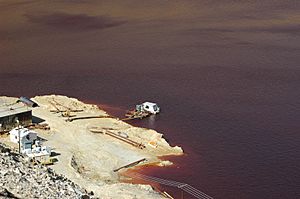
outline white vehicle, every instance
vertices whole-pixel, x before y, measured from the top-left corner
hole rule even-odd
[[[160,107],[155,103],[149,102],[145,102],[139,105],[136,105],[136,111],[141,112],[148,112],[152,114],[156,114],[160,112]]]

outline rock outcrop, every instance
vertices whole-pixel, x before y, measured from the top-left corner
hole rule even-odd
[[[51,169],[41,165],[33,165],[25,161],[22,156],[12,151],[8,148],[0,144],[0,198],[90,198],[89,194],[86,193],[86,191],[66,178],[62,175],[58,175]]]

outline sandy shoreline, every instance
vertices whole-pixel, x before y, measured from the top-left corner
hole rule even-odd
[[[62,174],[89,191],[93,191],[95,195],[104,198],[163,198],[148,185],[141,185],[121,183],[119,173],[112,170],[122,166],[144,158],[148,160],[142,164],[161,164],[170,162],[163,162],[157,156],[176,155],[181,155],[183,152],[180,147],[171,147],[166,141],[161,134],[153,130],[135,127],[124,122],[116,118],[111,118],[105,111],[101,110],[98,106],[84,103],[76,99],[63,96],[53,95],[47,96],[39,96],[31,98],[41,106],[33,109],[33,116],[37,119],[42,120],[50,126],[50,131],[40,130],[36,130],[41,138],[46,139],[45,145],[52,147],[57,155],[58,162],[51,167],[58,173]],[[53,101],[59,104],[59,109],[70,108],[84,111],[74,113],[76,117],[99,116],[103,118],[84,119],[80,119],[70,122],[66,121],[67,117],[62,117],[61,113],[56,113],[52,111],[58,108],[53,105]],[[94,133],[89,130],[95,128],[102,132],[108,131],[112,133],[125,135],[136,143],[140,143],[146,147],[141,149],[102,133]],[[17,100],[14,98],[0,97],[1,100],[8,103]],[[0,138],[2,142],[7,142],[7,139]]]

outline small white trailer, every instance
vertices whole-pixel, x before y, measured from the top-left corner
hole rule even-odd
[[[144,102],[144,103],[137,105],[136,106],[136,111],[143,112],[148,112],[152,114],[156,114],[160,112],[160,108],[156,103],[150,102]]]

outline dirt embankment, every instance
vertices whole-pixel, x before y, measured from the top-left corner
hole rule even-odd
[[[156,192],[148,185],[136,185],[119,182],[120,176],[114,170],[120,167],[144,158],[147,160],[143,164],[155,163],[163,165],[158,156],[173,155],[179,155],[183,153],[182,149],[176,146],[172,147],[168,144],[161,134],[153,130],[135,127],[128,124],[116,118],[111,117],[104,111],[95,105],[86,104],[76,99],[63,96],[52,95],[48,96],[38,96],[31,99],[39,104],[39,107],[33,109],[33,115],[35,120],[43,123],[47,123],[50,127],[51,131],[42,130],[38,130],[39,136],[46,140],[45,145],[52,147],[57,155],[58,162],[51,167],[57,172],[64,175],[89,191],[93,191],[102,198],[127,198],[159,198],[163,197]],[[70,122],[70,118],[82,118],[86,119],[77,119]],[[136,145],[129,143],[137,143],[137,147]]]

